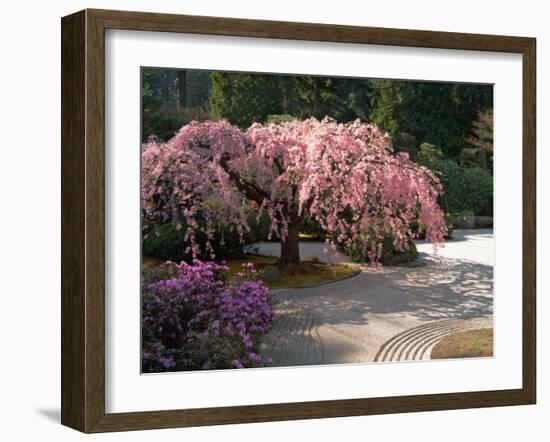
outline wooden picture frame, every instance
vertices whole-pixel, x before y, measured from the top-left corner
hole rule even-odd
[[[84,432],[98,432],[316,418],[529,404],[536,401],[536,307],[535,303],[536,271],[536,70],[536,42],[533,38],[300,23],[99,10],[84,10],[62,19],[62,403],[61,423]],[[155,31],[280,39],[385,45],[411,47],[504,52],[522,54],[523,60],[523,336],[523,384],[517,389],[291,403],[109,414],[105,412],[105,175],[105,29]]]

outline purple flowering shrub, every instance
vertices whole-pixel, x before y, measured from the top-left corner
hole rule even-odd
[[[192,265],[183,262],[177,266],[171,278],[144,284],[142,300],[142,371],[150,373],[168,371],[254,367],[269,365],[271,360],[263,361],[258,352],[261,337],[270,330],[274,315],[272,307],[273,300],[268,288],[260,281],[252,264],[245,264],[235,279],[227,280],[228,267],[214,263],[194,260]]]

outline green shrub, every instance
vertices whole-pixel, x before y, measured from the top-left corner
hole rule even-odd
[[[177,230],[173,224],[169,223],[162,225],[154,226],[148,234],[143,238],[142,245],[142,253],[146,256],[166,261],[170,260],[175,262],[179,262],[185,259],[183,233],[181,230]]]
[[[154,136],[163,141],[167,141],[174,136],[177,131],[183,126],[192,121],[205,121],[213,118],[211,114],[199,108],[189,108],[182,110],[177,104],[169,105],[161,104],[161,102],[156,103],[157,98],[151,97],[144,97],[147,101],[147,105],[144,104],[142,114],[142,141],[145,142],[149,137]]]
[[[410,227],[414,235],[414,239],[425,239],[426,237],[425,226],[420,224],[417,219],[416,219],[411,222]],[[451,237],[455,226],[453,222],[454,218],[453,216],[446,214],[445,217],[447,232],[446,238]]]
[[[147,227],[147,234],[143,236],[142,247],[143,255],[165,261],[169,260],[175,262],[185,261],[189,262],[193,259],[191,253],[185,253],[186,245],[183,237],[186,229],[185,222],[179,231],[172,223],[156,224],[144,219],[144,223]],[[256,211],[250,211],[247,220],[251,230],[244,233],[244,243],[241,243],[238,232],[231,226],[216,226],[214,238],[211,242],[217,259],[228,259],[240,256],[244,245],[260,241],[267,241],[271,225],[271,221],[269,216],[265,211],[258,219]],[[202,251],[206,251],[206,236],[197,230],[197,241]],[[210,253],[204,253],[198,258],[205,259],[210,259]],[[273,234],[271,240],[278,240],[277,236]],[[204,225],[203,221],[199,219],[199,225]]]
[[[425,164],[432,161],[441,160],[443,156],[441,149],[432,144],[428,143],[422,143],[417,153],[416,157],[416,161],[422,164]]]
[[[493,216],[493,177],[485,170],[477,167],[464,169],[465,185],[465,189],[464,193],[467,197],[469,208],[473,211],[475,215],[482,216]]]
[[[395,150],[399,152],[407,152],[412,159],[415,159],[418,149],[416,138],[412,135],[408,133],[404,132],[399,132],[393,136],[393,142]]]
[[[393,137],[393,142],[395,146],[402,147],[407,147],[412,148],[417,146],[417,142],[416,138],[412,134],[405,132],[397,132]]]
[[[383,265],[390,266],[413,261],[418,258],[418,252],[416,247],[412,240],[409,240],[407,250],[397,250],[393,244],[394,238],[390,233],[385,233],[382,244],[382,252],[380,257],[380,261]],[[344,250],[354,262],[369,262],[368,257],[364,253],[363,243],[357,242],[350,248]]]
[[[396,249],[393,243],[393,237],[388,235],[384,237],[382,253],[380,261],[384,265],[390,266],[408,262],[412,262],[418,258],[418,252],[415,244],[409,239],[408,246],[408,250],[401,251]]]
[[[480,168],[462,168],[455,161],[447,159],[425,159],[419,162],[437,173],[440,177],[445,191],[443,195],[440,199],[440,204],[444,211],[448,213],[455,213],[467,210],[473,211],[475,215],[484,216],[493,216],[493,177],[488,171]]]
[[[159,225],[153,225],[148,234],[143,238],[142,245],[142,249],[143,255],[161,260],[168,260],[176,262],[185,261],[189,262],[193,259],[191,253],[184,252],[187,246],[184,240],[185,225],[180,231],[171,223]],[[239,256],[242,250],[242,246],[238,233],[234,230],[229,228],[223,230],[223,244],[220,244],[222,237],[222,232],[218,229],[216,230],[212,244],[217,259],[227,259]],[[197,242],[200,246],[200,250],[206,251],[206,235],[199,233],[197,236]],[[206,259],[210,259],[210,252],[206,252],[197,258]]]
[[[269,114],[271,115],[267,115],[266,122],[267,123],[274,123],[276,124],[284,122],[296,120],[297,118],[294,116],[286,114]]]
[[[250,232],[246,234],[245,241],[247,243],[252,243],[260,241],[266,241],[269,239],[269,235],[271,227],[271,220],[269,215],[266,211],[262,213],[259,219],[256,212],[252,211],[249,215],[247,221],[250,227]],[[271,240],[279,240],[278,236],[274,234],[271,235]]]
[[[314,219],[308,216],[305,216],[300,225],[300,233],[307,235],[307,238],[302,238],[301,240],[308,239],[318,241],[324,241],[325,236],[318,222]]]

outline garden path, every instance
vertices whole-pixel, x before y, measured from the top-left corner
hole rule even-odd
[[[339,251],[335,251],[328,247],[325,254],[325,243],[321,241],[300,241],[300,255],[302,260],[309,260],[314,257],[317,257],[321,262],[332,263],[350,263],[352,262],[350,258]],[[281,247],[279,242],[257,242],[245,248],[245,252],[265,256],[280,257],[280,253]]]
[[[419,267],[388,267],[377,269],[361,266],[361,272],[356,277],[312,288],[276,290],[278,301],[273,329],[262,344],[262,354],[273,358],[273,366],[289,366],[429,359],[432,347],[444,336],[458,331],[492,326],[493,300],[493,271],[494,241],[492,229],[467,231],[454,231],[452,240],[446,242],[444,247],[435,252],[431,244],[421,241],[417,242],[421,262],[426,265]],[[323,252],[323,243],[306,242],[300,244],[304,257],[315,256],[322,260],[332,262],[347,262],[346,256],[332,252],[328,257]],[[278,243],[257,243],[257,253],[275,256]]]

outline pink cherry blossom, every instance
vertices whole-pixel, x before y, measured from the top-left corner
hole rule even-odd
[[[142,148],[142,206],[146,218],[162,222],[172,221],[180,228],[180,219],[185,221],[185,238],[189,251],[196,255],[200,252],[196,237],[199,226],[197,218],[200,214],[206,222],[207,251],[214,253],[211,242],[216,228],[222,226],[235,228],[242,237],[249,228],[247,218],[248,211],[267,212],[271,220],[271,231],[282,239],[282,264],[299,262],[298,229],[305,216],[315,220],[328,235],[327,242],[350,246],[355,243],[364,244],[365,254],[375,261],[380,257],[382,240],[385,232],[393,234],[396,248],[405,250],[412,235],[411,224],[416,219],[425,230],[426,238],[436,244],[442,242],[447,231],[443,212],[437,203],[442,187],[438,177],[428,169],[411,161],[406,153],[394,153],[388,136],[373,125],[358,121],[342,124],[327,118],[321,121],[311,118],[306,120],[264,125],[254,124],[245,133],[226,121],[194,122],[182,127],[176,135],[166,143],[147,142]]]

